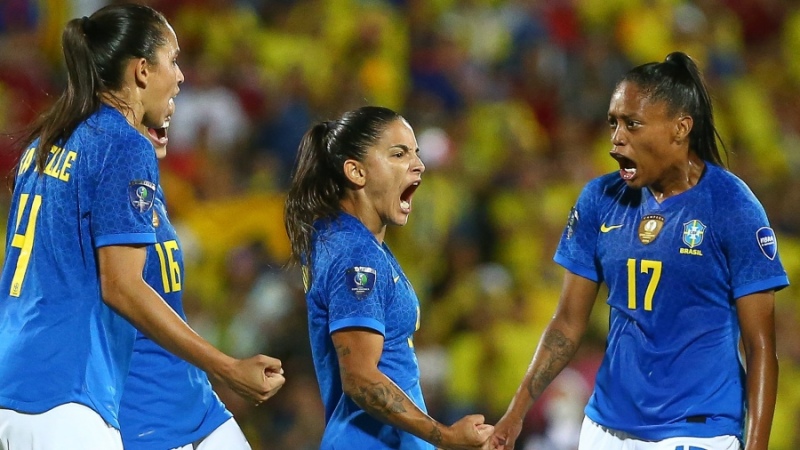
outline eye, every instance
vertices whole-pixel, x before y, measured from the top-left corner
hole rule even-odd
[[[638,128],[641,125],[640,122],[632,120],[628,120],[626,123],[626,127],[630,129]]]

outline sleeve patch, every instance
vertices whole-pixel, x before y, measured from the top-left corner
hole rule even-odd
[[[148,211],[152,207],[155,197],[155,186],[152,182],[145,180],[137,180],[131,182],[128,189],[129,199],[134,209],[141,213]]]
[[[579,217],[577,206],[573,206],[570,211],[567,222],[565,233],[567,239],[571,239],[578,225]]]
[[[377,273],[374,268],[357,266],[349,269],[345,273],[345,277],[346,285],[350,291],[358,300],[362,300],[367,297],[374,287]]]
[[[777,244],[774,232],[770,227],[762,227],[757,230],[756,234],[757,242],[762,252],[768,259],[773,260],[777,254]]]

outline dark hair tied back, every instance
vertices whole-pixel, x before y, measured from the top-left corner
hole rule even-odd
[[[692,117],[694,124],[689,136],[689,148],[704,160],[720,166],[724,166],[718,144],[726,151],[714,124],[712,100],[703,77],[695,61],[688,55],[682,52],[673,52],[668,55],[662,63],[652,62],[635,67],[626,74],[622,81],[636,84],[646,93],[651,102],[663,102],[667,105],[670,114],[685,114]]]
[[[84,35],[86,35],[90,34],[91,30],[91,20],[88,16],[83,16],[81,19],[80,26],[81,24],[81,30],[83,31]]]
[[[62,34],[62,46],[67,74],[67,86],[53,105],[34,122],[21,141],[29,143],[37,139],[36,166],[43,173],[52,146],[64,144],[82,122],[101,107],[101,98],[110,99],[120,110],[129,107],[115,94],[126,84],[125,67],[131,59],[143,58],[153,65],[157,62],[157,50],[168,42],[167,35],[168,23],[162,14],[147,6],[133,3],[105,6],[91,15],[72,19],[67,24]]]
[[[314,233],[314,224],[316,220],[335,216],[341,209],[340,200],[351,186],[344,172],[344,162],[349,159],[363,161],[369,150],[380,138],[385,129],[394,121],[403,119],[398,113],[387,108],[375,106],[365,106],[346,113],[337,120],[320,122],[307,131],[298,149],[297,157],[289,191],[287,195],[284,222],[291,244],[294,261],[306,264],[310,263],[312,250],[312,237]]]

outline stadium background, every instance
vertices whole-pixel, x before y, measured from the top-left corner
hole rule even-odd
[[[206,338],[233,355],[246,356],[260,351],[283,359],[288,382],[280,393],[261,408],[253,408],[225,390],[219,391],[246,431],[255,449],[315,449],[324,424],[309,352],[302,290],[296,269],[283,268],[289,251],[282,223],[282,202],[296,146],[308,125],[365,104],[381,104],[403,112],[415,129],[427,170],[408,226],[390,231],[387,239],[422,299],[423,317],[416,343],[431,415],[448,423],[466,412],[483,412],[492,423],[502,414],[526,367],[539,336],[557,301],[563,271],[550,260],[572,203],[587,179],[618,168],[607,154],[610,147],[605,119],[610,93],[617,79],[634,64],[662,60],[671,50],[684,50],[698,61],[707,76],[732,169],[749,183],[766,207],[778,236],[781,256],[795,285],[777,294],[780,389],[771,449],[800,449],[800,194],[800,7],[794,0],[281,0],[153,0],[144,2],[164,12],[176,30],[182,50],[179,62],[186,76],[170,132],[169,154],[161,169],[172,219],[180,231],[186,258],[185,301],[190,323]],[[13,136],[59,93],[64,81],[60,63],[60,31],[68,18],[89,14],[107,2],[100,0],[1,0],[0,19],[0,169],[8,174],[14,162]],[[526,450],[570,450],[602,351],[607,310],[600,299],[594,313],[592,329],[576,359],[529,415],[523,435]],[[0,193],[0,212],[8,211],[8,189]]]

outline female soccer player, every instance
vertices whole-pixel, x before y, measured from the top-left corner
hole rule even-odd
[[[67,24],[62,40],[68,76],[67,88],[53,106],[32,126],[30,143],[19,160],[8,225],[5,259],[0,286],[0,402],[0,450],[122,449],[118,413],[123,384],[131,359],[136,327],[172,352],[225,381],[236,391],[257,403],[268,399],[283,382],[279,361],[262,355],[239,361],[224,354],[196,335],[141,277],[148,246],[157,243],[153,220],[153,204],[159,175],[152,144],[137,131],[140,127],[161,127],[171,116],[183,76],[176,62],[179,49],[176,36],[164,17],[150,8],[138,5],[113,5]]]
[[[251,448],[238,424],[215,393],[205,372],[172,354],[137,330],[130,367],[124,386],[119,415],[124,450],[174,449],[179,450],[250,450]],[[157,242],[148,247],[143,276],[146,282],[185,320],[182,299],[184,272],[183,256],[180,241],[167,213],[163,189],[158,185],[153,203],[152,216]],[[139,129],[150,139],[159,160],[167,155],[167,138],[169,123],[158,129],[149,128]]]
[[[600,177],[587,184],[571,213],[554,259],[567,270],[559,305],[536,350],[531,365],[492,439],[497,448],[513,449],[526,411],[575,353],[601,282],[607,285],[611,317],[606,353],[585,413],[579,450],[672,449],[739,450],[746,421],[746,450],[767,450],[776,394],[778,368],[775,349],[774,292],[788,285],[788,278],[778,256],[776,240],[763,209],[746,184],[722,167],[710,97],[696,64],[684,53],[671,53],[663,62],[640,65],[626,74],[613,93],[608,114],[612,146],[611,155],[619,164],[619,172]],[[739,362],[739,339],[743,342],[745,367]]]
[[[384,241],[387,225],[405,225],[412,208],[412,198],[420,182],[424,168],[413,130],[401,116],[387,108],[367,106],[347,113],[339,120],[316,124],[304,135],[286,203],[285,223],[295,258],[303,264],[313,358],[324,405],[326,426],[320,449],[432,449],[434,445],[447,449],[479,448],[487,442],[493,428],[479,415],[466,416],[451,426],[443,425],[427,415],[419,381],[419,370],[413,346],[413,334],[420,324],[418,299],[410,283]]]

